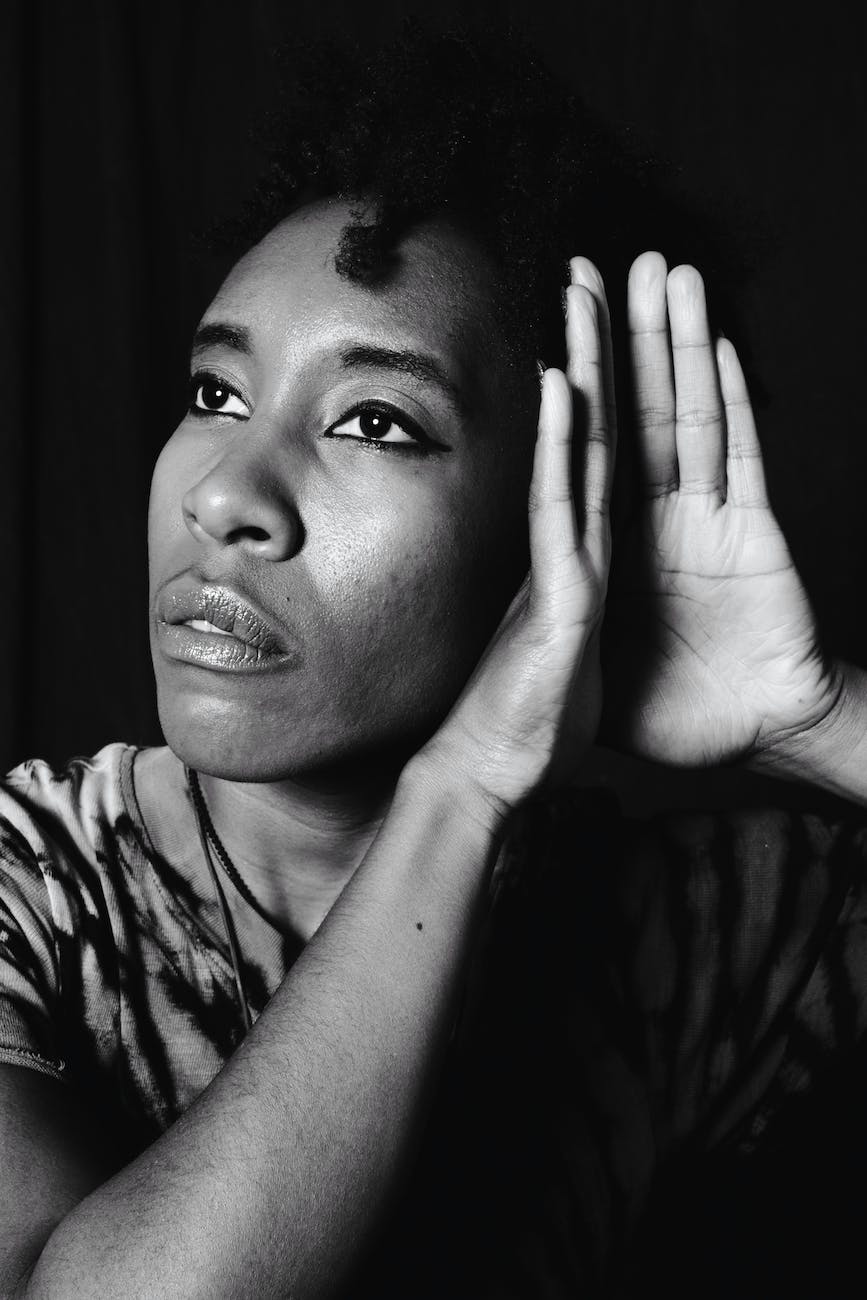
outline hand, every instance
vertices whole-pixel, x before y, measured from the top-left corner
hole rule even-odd
[[[591,270],[594,290],[574,285],[567,290],[567,374],[551,368],[544,374],[529,504],[530,570],[457,704],[422,753],[435,758],[504,815],[544,780],[557,780],[561,754],[572,763],[595,738],[601,707],[599,641],[610,559],[609,503],[613,471],[615,433],[609,365],[603,363],[597,299],[604,292],[598,272]],[[572,481],[572,430],[577,422],[583,441],[583,468],[576,512]]]
[[[820,650],[812,611],[783,536],[767,500],[760,449],[743,374],[731,342],[710,339],[702,279],[692,267],[680,266],[668,274],[661,255],[647,252],[634,263],[629,277],[628,308],[638,447],[642,470],[642,501],[621,563],[618,555],[609,609],[614,648],[606,669],[606,708],[600,741],[662,763],[701,766],[772,755],[790,737],[817,724],[830,712],[839,691],[837,675]]]

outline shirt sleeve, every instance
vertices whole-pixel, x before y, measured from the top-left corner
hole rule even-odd
[[[50,863],[8,818],[0,816],[0,1063],[25,1066],[59,1079],[63,1077],[64,1065],[58,1042],[59,970],[49,894]]]

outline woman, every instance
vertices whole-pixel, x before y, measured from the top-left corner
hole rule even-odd
[[[732,345],[711,335],[699,273],[644,252],[629,271],[628,316],[642,495],[636,552],[617,575],[618,617],[630,639],[600,667],[599,642],[608,584],[615,409],[608,307],[600,273],[584,255],[571,258],[564,370],[534,366],[555,356],[556,284],[574,238],[589,249],[603,236],[622,257],[629,235],[611,217],[629,187],[596,131],[521,54],[506,47],[406,40],[366,72],[334,62],[266,189],[261,234],[225,279],[194,338],[190,409],[158,459],[150,507],[151,634],[165,749],[112,746],[59,772],[25,763],[4,784],[0,1040],[4,1177],[0,1240],[4,1295],[28,1296],[576,1295],[616,1286],[656,1177],[685,1151],[750,1141],[811,1075],[792,1045],[809,1028],[825,1061],[855,1042],[863,1022],[859,837],[845,823],[764,813],[630,829],[567,786],[577,761],[599,732],[633,752],[683,766],[742,761],[864,800],[864,675],[823,657],[807,601],[767,501],[746,386]],[[430,86],[449,87],[441,113],[431,113]]]

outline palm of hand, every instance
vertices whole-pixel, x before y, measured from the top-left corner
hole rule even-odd
[[[767,506],[719,502],[706,494],[673,492],[648,502],[627,541],[626,572],[615,584],[609,603],[609,637],[615,645],[606,665],[609,679],[601,740],[651,760],[675,765],[704,766],[747,757],[785,737],[792,724],[794,700],[816,709],[825,695],[826,669],[816,638],[812,610],[781,531]]]
[[[776,746],[819,722],[835,701],[837,678],[824,663],[807,597],[768,502],[759,446],[742,371],[730,343],[711,340],[700,275],[687,266],[668,273],[661,255],[650,253],[638,258],[631,271],[628,298],[637,447],[642,463],[642,507],[626,545],[618,543],[602,633],[602,720],[598,740],[654,761],[683,766],[708,766],[763,754],[774,762]],[[568,378],[554,370],[545,376],[530,501],[531,571],[459,700],[432,742],[500,811],[512,807],[541,782],[559,780],[595,733],[600,707],[599,631],[606,594],[611,539],[608,519],[615,424],[612,350],[607,304],[600,275],[585,258],[574,258],[567,314]],[[583,468],[577,515],[571,485],[572,403],[577,391],[584,414]]]
[[[693,268],[682,266],[669,274],[660,254],[644,254],[630,272],[628,306],[636,430],[643,502],[629,540],[617,547],[605,628],[605,696],[600,741],[655,761],[684,766],[703,766],[773,753],[775,746],[819,721],[833,703],[835,684],[819,646],[809,602],[767,498],[761,454],[743,374],[731,343],[711,339],[701,278]]]

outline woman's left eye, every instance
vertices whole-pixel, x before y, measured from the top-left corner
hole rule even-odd
[[[357,409],[328,431],[329,436],[353,438],[369,443],[414,446],[421,450],[432,442],[415,423],[404,416],[381,409]]]

